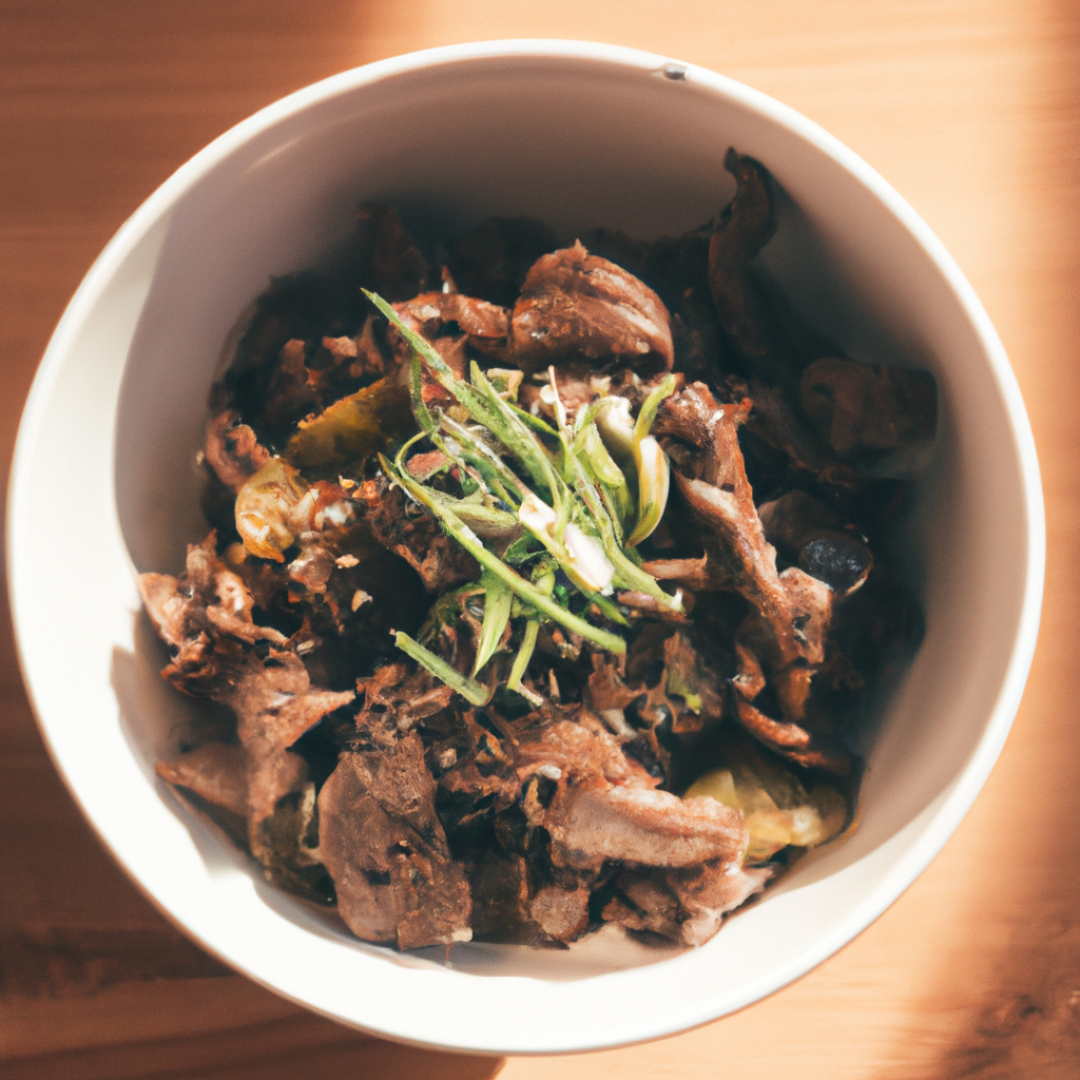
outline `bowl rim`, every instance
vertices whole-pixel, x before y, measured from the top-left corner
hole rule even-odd
[[[870,925],[906,890],[941,850],[977,797],[1000,753],[1021,700],[1037,639],[1045,573],[1045,518],[1039,467],[1033,435],[1014,372],[988,315],[954,258],[913,208],[870,165],[816,123],[764,93],[704,67],[633,48],[596,42],[538,38],[487,41],[441,46],[380,60],[331,76],[281,98],[224,132],[180,167],[139,206],[98,255],[67,306],[47,346],[23,410],[10,471],[6,513],[7,578],[17,660],[42,739],[66,787],[98,837],[133,882],[165,917],[208,951],[271,991],[341,1022],[363,1027],[362,1022],[326,1011],[288,993],[211,944],[153,894],[98,827],[60,761],[31,682],[20,629],[23,619],[17,580],[31,530],[22,528],[33,454],[64,355],[116,270],[161,217],[219,164],[267,128],[318,103],[398,75],[472,61],[498,59],[579,60],[686,78],[759,114],[819,149],[857,179],[915,239],[945,280],[970,322],[1005,410],[1020,469],[1027,543],[1023,599],[1009,660],[985,728],[966,765],[912,845],[871,890],[862,904],[831,934],[768,980],[750,984],[742,999],[723,1014],[749,1006],[810,971]],[[696,1015],[681,1014],[646,1029],[628,1031],[610,1023],[598,1038],[561,1040],[550,1046],[504,1046],[497,1035],[482,1045],[426,1039],[415,1023],[396,1031],[381,1027],[365,1029],[413,1045],[494,1054],[553,1054],[621,1046],[667,1035],[714,1020],[717,1013],[703,1007]]]

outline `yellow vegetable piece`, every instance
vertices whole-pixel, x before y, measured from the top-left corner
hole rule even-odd
[[[742,809],[738,797],[732,773],[728,769],[720,768],[706,773],[697,780],[686,793],[684,797],[691,797],[708,796],[729,807],[736,809]]]
[[[751,862],[766,860],[787,846],[811,848],[833,839],[842,829],[847,816],[846,802],[840,793],[828,785],[818,785],[808,794],[796,777],[779,767],[770,766],[763,760],[757,763],[768,776],[755,776],[746,762],[739,761],[733,768],[718,768],[705,773],[686,792],[684,797],[708,796],[729,807],[743,811],[750,838],[746,859]],[[764,787],[763,779],[772,789],[772,794]],[[778,796],[782,805],[778,805],[774,795]]]
[[[280,458],[272,457],[238,490],[235,506],[235,519],[237,530],[246,550],[255,557],[284,562],[283,552],[293,544],[298,534],[306,528],[314,507],[314,496],[297,471]]]
[[[287,445],[283,457],[292,464],[301,468],[348,464],[385,450],[392,441],[416,428],[411,410],[408,388],[390,378],[385,378],[334,403],[323,412],[309,421],[302,423]]]
[[[628,546],[635,546],[651,535],[659,523],[667,504],[670,485],[669,463],[666,456],[655,437],[649,435],[635,442],[634,455],[638,479],[638,521],[627,542]]]

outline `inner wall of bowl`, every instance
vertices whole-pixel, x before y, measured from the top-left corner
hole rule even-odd
[[[729,925],[708,948],[723,957],[734,988],[763,984],[791,964],[791,953],[831,939],[890,871],[890,862],[867,857],[891,839],[908,846],[955,783],[981,737],[1013,645],[1024,578],[1025,554],[1022,485],[1005,409],[975,330],[930,257],[890,212],[830,155],[703,80],[670,81],[637,67],[569,59],[517,57],[416,69],[333,95],[278,121],[233,149],[169,211],[144,302],[119,341],[132,335],[116,418],[115,497],[124,540],[137,570],[178,569],[187,542],[202,538],[198,472],[193,468],[209,386],[223,343],[239,314],[273,277],[315,264],[348,233],[358,203],[378,199],[421,210],[442,223],[466,226],[491,214],[536,216],[567,237],[600,224],[645,237],[684,230],[713,216],[734,187],[721,164],[729,144],[764,161],[790,195],[792,206],[767,260],[807,316],[857,358],[929,366],[940,380],[942,434],[932,468],[919,483],[916,518],[924,546],[911,549],[910,571],[921,586],[928,624],[926,643],[889,707],[864,786],[861,827],[850,840],[822,851],[785,881],[770,900]],[[161,724],[153,648],[137,659],[144,671],[125,686],[136,720],[129,739],[146,766],[169,748],[177,723]],[[456,967],[501,972],[516,966],[464,948]],[[803,891],[798,912],[802,945],[793,945],[788,898]],[[286,903],[277,907],[297,923],[306,919]]]

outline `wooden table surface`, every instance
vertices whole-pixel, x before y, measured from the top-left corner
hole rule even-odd
[[[1043,467],[1049,535],[1048,587],[1040,642],[1025,699],[1000,762],[969,817],[927,872],[876,924],[808,977],[742,1013],[669,1040],[595,1055],[498,1061],[399,1048],[312,1016],[225,969],[173,930],[117,869],[83,822],[46,756],[19,680],[6,615],[0,622],[0,1074],[8,1080],[107,1080],[164,1077],[252,1080],[414,1077],[525,1080],[724,1076],[746,1080],[935,1080],[1080,1076],[1080,718],[1073,680],[1080,671],[1078,576],[1080,544],[1080,395],[1080,5],[1066,0],[756,0],[738,5],[707,0],[516,0],[156,0],[0,0],[0,473],[5,476],[22,403],[50,332],[94,256],[139,203],[184,160],[227,127],[289,91],[356,64],[439,43],[517,36],[579,37],[642,47],[712,67],[776,96],[830,129],[890,180],[935,229],[968,275],[1004,339],[1028,404]],[[40,527],[78,532],[61,514]]]

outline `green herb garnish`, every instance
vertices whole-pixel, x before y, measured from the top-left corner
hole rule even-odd
[[[587,620],[589,611],[616,626],[628,623],[611,596],[616,586],[645,593],[672,612],[682,612],[681,597],[668,595],[639,565],[631,548],[655,528],[666,503],[667,463],[649,430],[660,402],[674,390],[674,378],[666,379],[648,398],[634,427],[625,422],[625,454],[606,440],[599,407],[582,408],[571,425],[552,377],[557,427],[530,415],[507,398],[515,396],[517,383],[500,370],[493,381],[473,362],[467,380],[458,378],[428,341],[410,329],[383,298],[366,290],[365,295],[386,316],[413,351],[409,398],[420,432],[401,447],[393,461],[379,455],[385,474],[434,516],[445,532],[481,565],[482,574],[474,588],[484,593],[484,617],[471,679],[407,635],[396,634],[397,646],[474,704],[486,704],[493,692],[474,678],[494,660],[515,616],[524,620],[520,643],[505,684],[536,706],[543,700],[522,684],[542,624],[549,621],[609,652],[621,654],[627,649],[623,637]],[[462,498],[412,477],[406,465],[406,453],[425,438],[453,463]],[[422,393],[424,367],[457,404],[446,410],[424,403]],[[560,570],[572,589],[557,585],[554,570]],[[522,571],[535,563],[531,581]],[[623,468],[632,467],[632,485]]]

